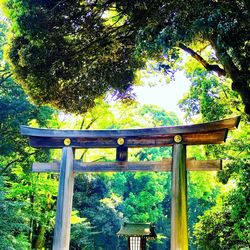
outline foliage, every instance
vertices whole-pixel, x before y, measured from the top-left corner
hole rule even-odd
[[[81,231],[82,236],[80,237],[83,240],[80,244],[78,239],[73,236],[72,241],[72,245],[78,245],[85,249],[104,249],[108,249],[111,247],[116,248],[117,242],[116,232],[119,230],[119,221],[118,217],[117,212],[113,207],[109,207],[103,199],[105,198],[108,192],[107,182],[105,181],[105,177],[98,176],[84,175],[79,175],[75,181],[75,186],[73,207],[79,211],[79,215],[86,218],[89,225]],[[84,227],[81,225],[76,225],[72,230],[73,235],[77,233],[75,230],[79,230]]]
[[[63,3],[55,1],[38,1],[28,2],[19,0],[6,2],[6,11],[12,22],[13,35],[9,38],[12,45],[8,51],[8,56],[13,67],[16,80],[20,82],[32,99],[38,103],[49,103],[68,111],[81,112],[85,112],[96,103],[94,101],[97,97],[101,96],[112,87],[122,92],[130,86],[132,81],[133,69],[139,66],[137,60],[133,56],[134,48],[126,37],[131,35],[123,29],[123,24],[118,27],[105,24],[106,20],[104,16],[105,11],[109,9],[110,5],[103,3],[99,3],[95,6],[92,2],[84,1],[68,1]],[[122,37],[117,38],[118,34]]]
[[[161,174],[153,174],[147,173],[143,174],[121,173],[97,176],[93,175],[77,176],[75,183],[74,206],[80,212],[80,216],[85,217],[90,224],[91,230],[85,234],[92,240],[92,247],[96,249],[107,249],[107,241],[109,246],[118,249],[123,249],[126,245],[126,241],[115,236],[121,224],[121,220],[142,221],[149,221],[162,224],[162,232],[165,233],[164,219],[162,219],[163,213],[170,213],[169,207],[170,203],[166,203],[168,210],[163,207],[161,203],[169,193],[165,191],[169,186],[169,175]],[[98,117],[92,125],[93,128],[99,128],[103,126],[107,128],[118,128],[156,126],[165,125],[172,125],[177,123],[178,119],[173,113],[169,113],[157,107],[148,105],[142,106],[134,103],[129,107],[125,104],[121,103],[108,107],[102,104],[102,108],[97,111],[102,115]],[[130,160],[146,160],[145,156],[148,154],[149,160],[159,160],[164,156],[168,156],[172,152],[166,148],[156,148],[154,149],[131,150],[130,155]],[[84,161],[92,161],[100,159],[98,155],[102,156],[102,160],[115,160],[115,155],[105,151],[94,151],[90,150],[85,153]],[[97,106],[85,115],[87,125],[92,120],[90,114],[95,115]],[[76,240],[72,239],[72,244],[77,244]],[[141,208],[137,206],[140,199]],[[133,212],[129,212],[129,208],[132,208]],[[75,155],[81,155],[78,151]],[[87,241],[84,247],[88,247]],[[101,119],[105,119],[104,124]]]
[[[2,67],[2,81],[0,85],[0,162],[1,190],[3,187],[3,196],[1,196],[2,216],[0,219],[0,224],[4,227],[1,231],[1,243],[6,245],[0,248],[7,249],[20,249],[39,248],[44,245],[45,235],[53,225],[54,212],[53,208],[55,201],[56,182],[48,175],[41,176],[28,173],[33,161],[45,161],[49,159],[49,155],[48,151],[40,151],[28,147],[26,138],[20,135],[20,125],[25,125],[32,124],[38,126],[46,126],[53,113],[52,109],[45,107],[38,107],[29,102],[27,97],[21,87],[14,82],[11,77],[7,77],[3,76],[8,73],[8,65],[1,59]],[[2,41],[6,32],[4,22],[0,22],[3,33]]]
[[[242,103],[237,92],[230,90],[230,81],[226,81],[222,83],[222,80],[214,75],[208,73],[204,71],[199,64],[188,60],[185,64],[184,68],[186,76],[192,81],[191,86],[189,92],[185,94],[179,102],[180,107],[186,114],[186,119],[189,120],[196,118],[200,119],[200,115],[202,115],[202,120],[205,122],[222,119],[226,116],[231,116],[235,114],[243,113]]]
[[[112,175],[80,175],[75,179],[74,207],[79,213],[80,218],[87,218],[82,223],[72,225],[72,234],[71,245],[72,249],[107,249],[111,247],[118,249],[125,248],[126,240],[117,239],[116,235],[122,220],[154,222],[157,228],[158,235],[162,235],[160,242],[150,244],[152,248],[157,245],[158,249],[164,249],[169,246],[170,224],[170,174],[142,173],[133,174],[129,173],[124,174],[120,173]],[[49,160],[47,155],[36,154],[29,156],[27,163],[19,162],[11,172],[11,178],[15,178],[15,182],[11,181],[11,188],[7,195],[12,199],[25,202],[23,213],[31,229],[29,236],[33,238],[32,246],[41,246],[50,247],[52,238],[52,231],[54,215],[56,190],[56,178],[46,174],[35,175],[26,173],[25,169],[35,160],[43,162]],[[48,119],[45,125],[57,127],[88,128],[119,128],[176,125],[179,121],[175,115],[154,106],[140,106],[134,103],[130,108],[125,104],[116,104],[111,107],[101,101],[99,105],[83,116],[61,115],[62,121],[53,120],[49,123]],[[213,186],[203,183],[203,178],[192,177],[190,181],[192,186],[196,184],[190,192],[190,217],[194,224],[196,215],[201,213],[213,203],[210,193],[216,192]],[[131,160],[159,160],[165,157],[171,157],[171,148],[153,148],[151,149],[132,150],[129,156]],[[115,155],[98,151],[92,152],[91,150],[84,153],[84,161],[98,160],[101,154],[102,160],[113,160]],[[75,155],[81,157],[83,153],[77,151]],[[195,207],[199,203],[199,210]],[[33,124],[38,123],[32,119]]]
[[[116,233],[119,229],[122,220],[154,222],[156,226],[158,235],[162,235],[160,242],[150,244],[151,248],[165,249],[169,247],[170,223],[170,174],[145,173],[121,173],[110,175],[80,175],[75,179],[74,210],[78,210],[80,218],[86,218],[81,223],[72,225],[71,249],[115,249],[123,249],[126,245],[126,241],[117,239]],[[54,216],[56,189],[56,178],[52,175],[42,174],[38,175],[28,174],[26,170],[32,161],[47,161],[49,155],[37,153],[30,155],[27,161],[16,164],[8,174],[10,189],[7,194],[9,198],[18,202],[25,201],[22,211],[22,218],[26,218],[24,225],[31,227],[31,235],[22,230],[24,237],[33,237],[34,241],[31,246],[38,244],[49,248],[51,244],[53,222]],[[139,106],[134,103],[130,108],[124,104],[116,104],[111,107],[100,101],[101,106],[97,106],[83,116],[63,115],[61,121],[54,119],[51,123],[48,119],[45,124],[49,126],[62,127],[68,126],[74,128],[84,127],[89,128],[100,128],[103,124],[103,128],[119,128],[176,125],[179,119],[174,115],[154,106]],[[191,173],[189,177],[189,203],[190,235],[192,236],[192,227],[197,221],[196,217],[215,204],[215,199],[219,190],[218,185],[212,174]],[[129,156],[131,160],[159,160],[163,157],[170,157],[172,151],[163,147],[150,149],[132,150]],[[106,154],[99,151],[91,152],[91,150],[84,153],[84,161],[98,160],[101,154],[103,160],[114,160],[114,154]],[[201,159],[205,157],[205,151],[195,148],[189,150],[188,155],[195,156]],[[244,135],[239,135],[240,141],[234,142],[235,147],[229,146],[237,151],[247,133],[246,130]],[[195,234],[195,239],[189,243],[193,248],[193,242],[199,239],[199,235]],[[204,101],[207,97],[204,93],[199,101]],[[81,157],[82,152],[76,152],[76,155]],[[38,117],[36,123],[33,119],[32,124],[39,123]],[[2,156],[6,162],[8,156]],[[31,153],[31,148],[24,148]],[[47,118],[46,113],[40,117]],[[239,209],[239,214],[243,213]],[[35,240],[39,237],[40,241]]]
[[[0,208],[1,212],[0,217],[0,249],[5,249],[9,250],[16,249],[23,249],[29,247],[29,242],[27,238],[27,232],[29,229],[25,224],[24,215],[20,207],[22,205],[21,201],[19,202],[13,201],[9,199],[6,199],[6,189],[4,186],[2,178],[0,176]]]
[[[249,167],[250,159],[248,154],[250,145],[246,139],[249,134],[249,127],[242,126],[240,130],[235,136],[228,146],[228,150],[226,156],[229,159],[223,171],[219,175],[219,179],[229,187],[228,191],[221,194],[221,197],[211,211],[207,211],[199,220],[195,227],[195,234],[198,246],[209,249],[213,246],[217,246],[218,249],[240,249],[249,246],[250,215],[249,204],[249,199],[250,195],[249,190],[249,179],[250,171]]]
[[[1,162],[1,168],[0,172],[3,176],[4,186],[10,187],[6,191],[6,197],[3,203],[4,206],[7,206],[9,198],[13,203],[13,207],[17,206],[18,208],[16,215],[20,214],[19,209],[21,203],[22,211],[19,220],[23,221],[26,229],[20,228],[21,232],[26,232],[20,240],[16,235],[17,242],[30,238],[32,242],[31,246],[35,246],[39,247],[39,244],[43,244],[46,231],[50,230],[53,224],[54,211],[53,208],[55,202],[54,198],[56,187],[56,182],[48,175],[41,176],[28,173],[33,161],[47,161],[49,157],[48,151],[38,151],[27,146],[27,139],[21,136],[19,130],[19,126],[27,124],[30,122],[44,126],[47,122],[52,112],[49,108],[39,108],[29,103],[26,96],[20,87],[9,79],[3,82],[0,88],[0,103],[1,107],[0,114],[1,124],[0,131],[1,139],[0,146],[1,154],[0,158]],[[10,227],[15,224],[14,214],[13,219],[9,220]]]
[[[162,53],[168,62],[167,68],[171,66],[179,56],[179,48],[188,53],[203,65],[207,70],[216,72],[232,79],[232,88],[240,94],[246,109],[246,113],[250,114],[249,71],[249,36],[250,32],[249,19],[249,5],[247,0],[207,1],[195,0],[190,2],[173,0],[169,1],[141,1],[135,0],[127,2],[114,0],[110,1],[99,0],[95,1],[41,1],[5,0],[3,6],[4,11],[11,21],[12,29],[7,54],[11,63],[15,77],[25,88],[27,92],[37,103],[50,103],[61,108],[76,112],[85,111],[94,105],[94,99],[102,95],[112,87],[119,90],[130,89],[133,73],[145,63],[145,58],[156,59],[160,63],[164,61]],[[217,55],[204,59],[192,49],[200,42],[211,46]]]
[[[0,201],[1,212],[0,221],[0,248],[8,249],[51,248],[55,212],[55,198],[57,194],[57,176],[48,174],[29,174],[30,165],[35,161],[49,161],[51,157],[50,152],[30,148],[27,144],[27,140],[19,134],[19,124],[57,128],[98,129],[149,127],[176,125],[180,123],[176,115],[151,105],[140,106],[136,103],[118,103],[110,105],[99,97],[112,87],[123,90],[130,86],[133,72],[149,57],[154,57],[161,66],[166,62],[159,56],[162,49],[170,61],[164,70],[168,71],[175,61],[178,53],[174,46],[181,42],[193,47],[198,45],[194,41],[203,40],[199,46],[211,44],[217,53],[220,62],[232,79],[235,87],[235,74],[243,73],[242,87],[248,74],[245,66],[249,54],[245,53],[249,46],[245,42],[247,34],[243,33],[243,26],[248,31],[246,6],[239,0],[234,10],[226,1],[204,3],[198,0],[183,5],[184,1],[156,2],[151,4],[149,9],[148,1],[129,1],[129,3],[112,1],[66,1],[8,1],[6,11],[11,19],[13,34],[10,38],[9,57],[16,77],[31,96],[39,102],[49,102],[54,105],[72,111],[82,112],[95,104],[94,108],[83,115],[62,114],[47,107],[34,106],[23,91],[10,77],[8,64],[1,60],[0,103],[0,160],[1,164]],[[123,221],[154,222],[160,241],[150,245],[150,249],[169,249],[170,223],[170,174],[160,173],[119,173],[96,175],[80,175],[76,177],[73,207],[79,217],[72,216],[76,223],[72,225],[71,249],[123,249],[127,245],[125,240],[117,239],[116,233]],[[225,158],[230,160],[218,177],[226,185],[218,184],[214,174],[208,173],[189,173],[188,178],[188,189],[190,249],[197,247],[203,249],[235,249],[247,247],[249,243],[249,162],[249,129],[244,115],[241,130],[233,133],[228,144],[221,146],[193,147],[188,150],[188,157],[205,158]],[[197,122],[214,120],[243,112],[243,106],[238,94],[231,90],[229,79],[219,78],[203,70],[201,66],[189,60],[183,68],[192,82],[190,91],[181,102],[181,108],[187,112],[187,119]],[[171,156],[171,148],[130,149],[129,158],[136,161],[157,160]],[[85,161],[115,160],[115,150],[76,150],[76,157]],[[218,61],[210,46],[200,52],[211,64]],[[1,24],[1,45],[5,42],[6,25]],[[238,69],[232,75],[230,57]],[[238,23],[236,30],[233,24],[236,19]],[[60,157],[59,152],[53,152],[54,156]],[[230,31],[232,40],[226,39]],[[243,16],[237,15],[240,8]],[[232,39],[242,34],[237,41]],[[225,50],[221,58],[221,49]],[[195,3],[198,8],[191,8]],[[172,15],[174,7],[176,15]]]
[[[94,249],[94,247],[92,243],[94,239],[93,239],[91,231],[93,229],[90,224],[85,217],[82,222],[81,220],[81,223],[72,224],[71,227],[71,236],[70,249],[74,249],[75,250],[80,249],[84,249],[89,250]]]
[[[249,231],[250,227],[249,220],[249,208],[247,204],[249,203],[249,145],[249,127],[246,123],[246,118],[243,114],[239,132],[235,131],[230,136],[227,143],[219,147],[210,145],[206,146],[206,156],[227,159],[223,170],[218,175],[219,180],[225,185],[221,190],[219,197],[215,200],[213,197],[214,205],[210,210],[205,211],[204,215],[198,217],[199,221],[194,227],[194,241],[196,242],[198,249],[241,249],[249,246]],[[225,85],[221,85],[219,79],[209,75],[193,64],[193,71],[187,71],[192,81],[192,85],[189,93],[184,97],[180,103],[181,107],[187,111],[188,118],[206,121],[223,118],[226,116],[241,112],[242,106],[237,94]]]

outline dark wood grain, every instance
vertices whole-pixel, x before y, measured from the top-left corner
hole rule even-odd
[[[125,140],[124,147],[134,148],[147,147],[155,147],[170,146],[174,144],[174,135],[165,135],[157,136],[151,135],[147,137],[136,136],[130,137],[124,137]],[[213,144],[219,144],[224,142],[227,133],[227,129],[223,129],[209,133],[200,133],[182,134],[182,144],[190,145]],[[71,142],[70,146],[74,148],[116,148],[120,147],[117,143],[117,138],[114,139],[110,138],[70,138]],[[57,148],[62,148],[65,146],[64,143],[65,138],[61,138],[30,136],[30,146],[34,147]]]
[[[120,162],[124,162],[128,160],[128,149],[129,148],[125,147],[121,146],[123,147],[118,147],[116,150],[116,161]]]
[[[139,128],[135,129],[115,130],[59,130],[47,129],[33,128],[25,126],[21,126],[21,134],[24,135],[38,137],[63,138],[111,138],[115,139],[121,137],[132,137],[151,138],[152,134],[154,136],[173,135],[177,134],[194,133],[206,133],[214,131],[226,129],[230,130],[234,129],[238,126],[240,119],[239,115],[238,117],[235,117],[213,122],[198,124],[191,125],[173,126],[164,127],[148,128],[143,129]]]

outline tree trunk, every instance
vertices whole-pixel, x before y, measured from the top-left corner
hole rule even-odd
[[[212,46],[216,52],[218,58],[219,58],[220,62],[223,66],[227,74],[232,80],[232,89],[238,93],[241,97],[243,103],[245,107],[245,112],[247,115],[249,120],[250,118],[250,85],[249,87],[250,81],[250,73],[247,69],[245,70],[239,70],[237,66],[234,63],[227,51],[220,47],[214,40],[216,41],[216,36],[215,38],[210,40]]]
[[[45,226],[39,225],[37,232],[36,238],[34,239],[32,249],[42,249],[44,246],[44,239],[46,230]]]

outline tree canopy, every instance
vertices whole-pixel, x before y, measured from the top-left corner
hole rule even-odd
[[[118,89],[118,95],[126,96],[129,92],[135,70],[141,67],[148,58],[154,59],[161,70],[168,73],[180,65],[181,49],[191,55],[182,66],[183,71],[191,81],[191,87],[180,102],[180,106],[186,113],[186,118],[194,124],[223,118],[242,111],[242,100],[248,109],[249,77],[249,1],[173,1],[91,1],[4,0],[5,12],[11,20],[11,31],[8,42],[6,38],[6,20],[0,20],[0,203],[0,249],[51,249],[55,216],[58,176],[54,174],[36,174],[29,171],[32,162],[46,162],[55,158],[60,159],[59,152],[31,148],[19,132],[19,125],[23,124],[40,127],[82,129],[112,129],[176,125],[181,123],[175,114],[151,105],[140,106],[135,102],[130,105],[126,103],[107,103],[97,97],[112,89]],[[170,249],[170,173],[109,173],[78,175],[75,180],[75,189],[72,220],[71,249],[125,249],[127,242],[123,239],[117,239],[116,234],[122,221],[155,222],[158,241],[149,243],[149,249]],[[188,178],[189,249],[244,249],[249,247],[250,218],[249,197],[250,160],[249,155],[250,147],[249,140],[250,128],[244,115],[238,130],[231,133],[225,145],[188,146],[187,156],[199,159],[225,159],[223,169],[219,174],[202,172],[190,172]],[[134,149],[129,150],[129,159],[133,161],[160,160],[171,155],[171,148],[156,148]],[[115,159],[115,150],[76,150],[76,159],[87,161],[111,161]],[[56,109],[35,106],[11,76],[12,70],[15,77],[37,103],[49,103],[69,111],[82,112],[95,104],[94,108],[83,114],[74,115],[61,113]],[[6,53],[12,68],[2,57],[2,46],[7,43]],[[231,89],[232,82],[242,99]],[[215,76],[213,72],[223,77]]]
[[[232,88],[238,92],[245,105],[246,114],[250,114],[249,60],[250,50],[249,36],[250,32],[249,2],[245,0],[229,0],[217,1],[213,0],[175,1],[140,1],[136,0],[128,1],[105,0],[87,1],[64,1],[60,0],[48,1],[5,0],[4,9],[12,24],[12,34],[9,40],[7,54],[12,66],[15,77],[37,103],[50,103],[60,108],[76,112],[85,111],[94,105],[94,99],[112,89],[118,90],[126,96],[130,89],[135,71],[144,65],[146,58],[155,58],[159,61],[163,61],[162,54],[170,65],[179,55],[181,50],[188,53],[208,70],[232,79]],[[216,53],[204,58],[194,48],[198,42],[211,47]]]

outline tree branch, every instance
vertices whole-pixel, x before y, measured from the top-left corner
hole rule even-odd
[[[6,165],[0,172],[0,176],[1,175],[8,170],[9,167],[13,164],[17,162],[22,162],[23,161],[25,157],[20,157],[22,158],[18,158],[14,160],[13,160]],[[30,156],[35,154],[35,152],[28,154]]]
[[[82,160],[86,154],[88,150],[89,149],[84,149],[84,150],[80,158],[78,159]]]
[[[81,124],[79,129],[82,130],[85,122],[85,117],[83,117]]]
[[[97,117],[93,117],[90,122],[85,128],[87,130],[91,127],[96,120],[98,120],[98,118]]]
[[[221,60],[226,72],[230,77],[232,80],[232,90],[236,91],[240,95],[245,106],[245,113],[247,114],[249,121],[250,119],[250,89],[249,82],[250,77],[249,70],[239,70],[237,66],[234,63],[232,59],[225,49],[220,46],[215,42],[212,42],[216,39],[214,37],[210,42],[215,50],[218,58]],[[223,58],[223,60],[220,59]]]
[[[10,73],[6,76],[3,76],[7,74],[8,73],[5,73],[1,76],[0,85],[5,81],[12,76],[12,73]]]
[[[21,162],[22,160],[22,158],[18,158],[18,159],[13,160],[10,162],[1,170],[0,175],[1,175],[13,164],[17,162]]]
[[[53,12],[61,3],[65,2],[65,0],[61,0],[49,11]]]
[[[216,72],[219,76],[225,76],[227,72],[218,65],[210,64],[203,58],[200,55],[190,48],[181,43],[178,44],[179,48],[180,48],[191,55],[191,56],[203,65],[208,71],[212,71]]]
[[[108,159],[104,156],[99,158],[98,158],[90,162],[97,162],[101,160],[105,160]]]

